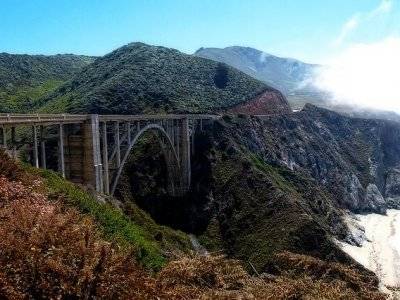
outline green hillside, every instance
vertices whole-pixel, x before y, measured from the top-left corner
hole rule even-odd
[[[36,55],[18,55],[3,53],[0,54],[0,112],[28,112],[34,107],[37,100],[45,96],[70,78],[84,67],[93,62],[94,58],[92,57],[73,55],[56,55],[52,56]]]
[[[122,47],[100,58],[77,74],[73,79],[60,87],[48,97],[43,98],[40,103],[41,111],[102,113],[107,114],[119,113],[128,114],[161,112],[209,112],[224,108],[230,107],[252,98],[269,87],[265,84],[239,71],[224,64],[182,53],[176,50],[163,47],[151,46],[141,43],[133,43]]]

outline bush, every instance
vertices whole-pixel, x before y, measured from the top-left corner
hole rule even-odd
[[[157,290],[167,295],[169,299],[268,299],[273,300],[296,299],[369,299],[382,300],[387,298],[377,290],[377,285],[372,276],[360,273],[354,269],[338,263],[329,263],[308,256],[284,252],[276,256],[277,267],[280,271],[277,275],[265,274],[254,277],[245,272],[239,261],[226,258],[220,255],[185,257],[169,263],[159,274],[157,278]]]
[[[131,253],[119,250],[116,246],[101,239],[100,235],[92,220],[79,214],[75,209],[67,208],[58,203],[50,203],[43,194],[33,193],[31,188],[24,187],[22,184],[8,181],[5,177],[0,177],[0,294],[8,298],[57,298],[76,297],[85,299],[99,297],[107,299],[145,297],[154,293],[153,281],[143,270],[134,263]]]
[[[13,160],[10,157],[4,150],[5,149],[0,149],[0,176],[3,176],[10,180],[15,181],[20,181],[24,183],[28,184],[34,180],[38,178],[34,176],[29,174],[24,170]]]

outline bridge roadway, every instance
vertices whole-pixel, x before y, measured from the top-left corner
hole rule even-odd
[[[191,155],[194,150],[194,138],[196,130],[203,130],[203,124],[211,122],[220,117],[216,115],[200,115],[192,114],[180,115],[176,114],[166,115],[109,115],[47,114],[0,114],[0,129],[1,144],[15,159],[18,155],[18,148],[29,143],[31,158],[34,167],[47,168],[47,154],[49,150],[54,151],[45,143],[53,138],[54,127],[57,127],[58,150],[57,148],[58,170],[62,176],[72,181],[86,185],[101,193],[113,194],[116,189],[125,164],[128,160],[134,147],[144,133],[151,131],[160,145],[164,155],[168,172],[168,190],[171,195],[181,195],[187,192],[190,186],[191,168]],[[18,127],[32,127],[32,135],[28,142],[17,141],[17,131]]]

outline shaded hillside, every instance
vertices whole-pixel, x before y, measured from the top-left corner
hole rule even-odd
[[[210,125],[195,137],[195,155],[192,161],[192,179],[193,185],[189,194],[182,198],[169,198],[165,186],[166,174],[156,173],[159,164],[153,158],[162,151],[149,148],[135,153],[134,158],[127,166],[123,184],[129,195],[120,199],[126,202],[133,201],[148,212],[159,222],[199,234],[201,243],[211,250],[223,249],[228,254],[253,265],[259,272],[269,270],[273,255],[285,250],[344,263],[351,264],[352,260],[343,253],[333,241],[333,237],[355,244],[359,241],[348,231],[346,223],[343,219],[344,211],[384,213],[387,207],[398,207],[400,200],[399,185],[400,171],[400,126],[394,122],[374,120],[349,118],[334,112],[308,105],[302,112],[284,115],[260,117],[232,117],[226,116]]]
[[[74,55],[56,55],[52,56],[36,55],[17,55],[2,53],[0,55],[0,112],[25,112],[29,111],[34,107],[37,100],[52,91],[74,75],[84,67],[92,62],[95,58],[91,57]]]
[[[315,70],[318,66],[317,65],[309,64],[294,59],[277,57],[249,47],[234,46],[223,48],[200,48],[194,55],[225,63],[240,70],[245,73],[274,87],[283,92],[288,99],[291,105],[296,109],[301,108],[306,102],[315,103],[320,103],[325,97],[323,93],[311,86],[306,84],[313,76]]]
[[[72,80],[56,90],[52,95],[43,100],[44,111],[60,111],[111,114],[115,113],[124,114],[130,114],[160,112],[213,112],[222,110],[250,100],[264,91],[271,91],[279,96],[279,92],[270,88],[264,84],[226,65],[202,58],[184,54],[176,50],[139,43],[132,43],[116,50],[98,59],[78,74]]]

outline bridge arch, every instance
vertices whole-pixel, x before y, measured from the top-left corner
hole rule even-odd
[[[111,195],[113,195],[118,185],[119,179],[121,175],[127,161],[134,147],[143,135],[148,132],[155,132],[155,135],[162,149],[164,157],[166,161],[169,179],[169,183],[171,186],[171,191],[173,195],[177,187],[175,177],[178,173],[178,171],[181,167],[179,157],[177,152],[175,146],[166,130],[160,125],[156,124],[148,124],[135,134],[122,158],[120,165],[112,179],[111,188]],[[162,139],[162,136],[165,140],[165,143]]]

